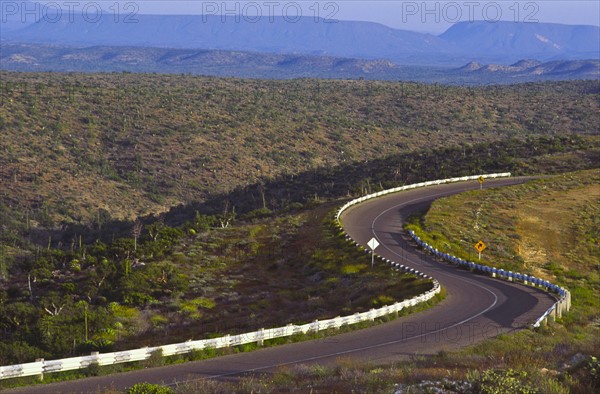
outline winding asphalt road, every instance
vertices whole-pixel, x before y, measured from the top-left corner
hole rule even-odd
[[[469,345],[500,334],[525,328],[546,311],[555,301],[553,297],[541,290],[472,273],[436,260],[416,249],[402,229],[403,221],[412,213],[426,209],[434,199],[468,190],[479,188],[479,182],[471,181],[416,189],[371,200],[348,209],[342,216],[344,227],[352,238],[364,245],[375,235],[381,244],[377,250],[380,256],[413,268],[436,278],[447,292],[446,299],[430,309],[374,327],[322,339],[269,348],[202,361],[67,382],[18,389],[11,391],[17,393],[49,393],[98,392],[105,388],[123,389],[139,382],[161,383],[171,385],[188,380],[231,377],[254,373],[268,373],[282,367],[298,364],[334,365],[342,360],[352,359],[380,363],[403,360],[415,355],[428,355]],[[504,186],[524,182],[525,179],[512,178],[497,180],[486,180],[485,187]]]

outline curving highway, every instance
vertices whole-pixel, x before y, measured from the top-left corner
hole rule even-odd
[[[374,236],[381,242],[377,252],[380,256],[416,269],[437,279],[448,294],[446,299],[430,309],[374,327],[328,338],[263,349],[249,353],[236,354],[208,360],[80,380],[11,390],[16,393],[55,393],[92,392],[106,388],[122,389],[143,381],[171,385],[191,379],[221,378],[272,371],[283,366],[318,363],[332,366],[342,359],[354,359],[379,363],[402,360],[415,355],[426,355],[469,345],[503,333],[525,328],[546,311],[555,301],[553,297],[541,290],[491,278],[466,271],[436,260],[416,249],[402,229],[403,221],[413,213],[426,209],[435,199],[480,187],[477,180],[416,189],[371,200],[349,208],[341,217],[345,229],[352,238],[364,245]],[[485,187],[505,186],[525,182],[525,177],[485,181]]]

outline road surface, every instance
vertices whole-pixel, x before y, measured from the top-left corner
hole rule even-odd
[[[17,393],[51,393],[98,392],[104,388],[123,389],[139,382],[147,382],[171,385],[187,380],[232,377],[252,373],[265,373],[296,364],[313,364],[334,365],[341,360],[353,359],[378,363],[404,360],[415,355],[428,355],[470,345],[500,334],[526,328],[547,310],[556,300],[541,290],[496,279],[466,271],[436,260],[416,249],[402,229],[403,221],[413,213],[427,208],[434,199],[468,190],[479,188],[477,180],[415,189],[371,200],[348,209],[341,217],[345,229],[352,238],[364,245],[374,236],[381,242],[376,252],[383,257],[416,269],[437,279],[447,292],[447,298],[430,309],[374,327],[322,339],[262,349],[248,353],[235,354],[202,361],[66,382],[17,389],[10,391]],[[523,182],[523,179],[486,180],[484,187],[503,186]]]

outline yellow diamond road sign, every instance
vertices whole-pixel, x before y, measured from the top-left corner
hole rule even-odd
[[[483,241],[480,240],[480,241],[475,244],[474,246],[476,250],[480,253],[486,248],[486,246]]]
[[[485,178],[482,176],[481,175],[478,179],[479,182],[482,183],[484,182]]]

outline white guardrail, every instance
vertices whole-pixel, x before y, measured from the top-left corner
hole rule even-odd
[[[554,320],[558,317],[560,318],[564,312],[569,312],[571,305],[571,296],[568,290],[536,277],[495,268],[478,264],[458,258],[454,256],[441,252],[419,239],[411,230],[408,234],[424,249],[440,258],[452,263],[471,269],[471,270],[486,273],[496,278],[506,279],[510,281],[518,281],[526,285],[537,286],[544,288],[548,291],[558,295],[558,301],[554,304],[539,318],[531,326],[536,328],[546,324],[549,317]],[[416,188],[462,181],[476,180],[481,177],[486,178],[492,178],[511,177],[511,172],[494,174],[467,176],[426,182],[409,185],[386,190],[368,195],[351,201],[344,205],[338,212],[336,217],[339,224],[341,215],[345,210],[354,205],[370,199],[389,194]]]
[[[56,360],[48,360],[40,359],[34,362],[7,366],[0,366],[0,379],[4,379],[31,376],[41,376],[48,373],[82,369],[94,364],[102,366],[137,361],[148,360],[155,351],[162,350],[162,356],[168,356],[188,353],[195,350],[223,348],[250,343],[262,343],[267,340],[329,329],[338,329],[345,325],[351,325],[366,321],[372,321],[377,318],[396,313],[406,308],[415,306],[431,299],[442,290],[438,281],[421,273],[414,269],[385,260],[391,264],[393,269],[400,270],[434,281],[432,289],[416,297],[376,309],[372,309],[368,311],[321,321],[316,321],[302,325],[289,324],[285,326],[235,335],[228,335],[218,338],[199,340],[153,347],[147,347],[125,351],[106,353],[95,352],[88,356],[74,357]],[[347,209],[348,204],[342,208]]]
[[[504,270],[493,267],[477,264],[473,262],[464,260],[446,253],[441,252],[424,242],[410,229],[409,234],[416,242],[421,247],[432,254],[444,260],[472,270],[488,274],[495,278],[505,279],[511,281],[517,281],[529,286],[538,286],[545,289],[550,292],[556,293],[559,297],[558,301],[554,304],[539,318],[531,326],[536,328],[547,323],[548,316],[554,320],[558,317],[562,317],[562,314],[569,311],[571,303],[571,297],[570,292],[566,289],[536,277]]]
[[[255,342],[261,344],[266,340],[329,329],[370,321],[428,301],[442,290],[438,281],[416,270],[386,259],[381,259],[391,265],[392,269],[401,270],[434,281],[432,289],[416,297],[365,312],[299,325],[289,324],[285,326],[235,335],[226,335],[222,337],[151,347],[118,352],[102,353],[95,352],[88,356],[74,357],[56,360],[39,360],[35,362],[6,366],[0,366],[0,379],[33,376],[42,376],[47,373],[82,369],[94,364],[103,366],[149,359],[154,352],[162,350],[162,356],[168,356],[188,353],[195,350],[223,348]],[[559,316],[570,307],[570,295],[568,291],[545,281],[524,275],[510,273],[478,265],[471,262],[465,262],[452,256],[442,254],[418,239],[415,235],[411,234],[419,244],[429,251],[453,262],[496,275],[544,287],[561,295],[561,299],[542,316],[534,325],[536,327],[545,322],[548,316]],[[477,175],[418,183],[387,190],[362,197],[351,201],[339,209],[336,216],[338,224],[341,213],[349,207],[364,201],[384,195],[406,190],[440,184],[479,179]],[[510,173],[482,175],[486,178],[508,177]],[[350,236],[345,236],[351,241]]]
[[[257,331],[235,335],[227,335],[219,338],[199,340],[153,347],[147,347],[133,350],[100,354],[96,352],[88,356],[75,357],[56,360],[41,360],[29,363],[0,367],[0,379],[30,376],[42,376],[46,373],[74,370],[85,368],[93,364],[97,364],[101,366],[136,361],[147,360],[156,350],[162,350],[162,356],[168,356],[188,353],[195,350],[223,348],[250,343],[261,343],[265,340],[330,329],[338,329],[345,325],[350,325],[366,321],[372,321],[377,318],[398,312],[405,308],[415,306],[432,298],[441,290],[437,282],[432,289],[416,297],[376,309],[372,309],[368,311],[321,321],[316,321],[302,325],[289,324],[286,326],[268,329],[261,329]]]

